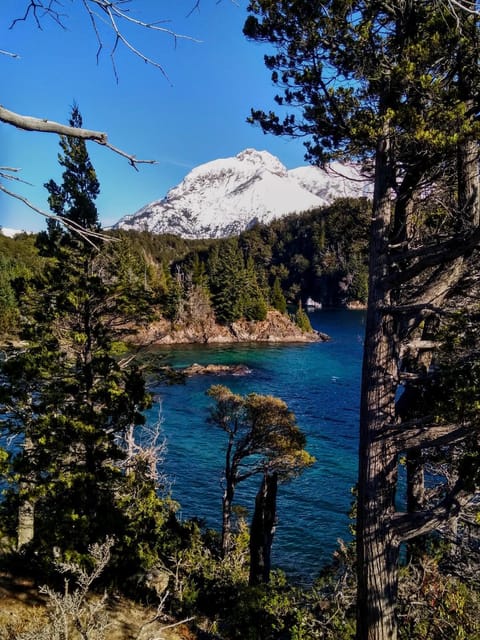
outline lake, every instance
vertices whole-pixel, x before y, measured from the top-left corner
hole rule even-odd
[[[164,470],[172,482],[172,497],[181,504],[180,515],[184,518],[199,517],[210,527],[220,529],[225,433],[207,422],[208,408],[213,401],[204,394],[212,384],[224,384],[237,393],[257,392],[281,397],[295,414],[299,425],[307,437],[307,449],[316,459],[316,464],[297,479],[278,487],[278,520],[272,552],[272,564],[285,570],[291,577],[304,581],[311,581],[331,558],[338,539],[349,540],[349,512],[352,500],[351,490],[356,481],[361,365],[365,314],[361,311],[321,311],[309,313],[312,327],[330,335],[332,340],[325,343],[279,345],[271,344],[193,345],[162,348],[157,351],[170,365],[183,366],[196,362],[201,363],[244,364],[252,370],[247,376],[200,376],[189,378],[185,385],[159,386],[153,389],[158,401],[149,413],[149,420],[157,420],[160,403],[167,446]],[[251,515],[260,479],[256,478],[252,482],[238,485],[236,502],[246,507]]]

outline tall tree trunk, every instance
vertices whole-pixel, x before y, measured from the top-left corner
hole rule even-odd
[[[225,488],[222,503],[222,527],[221,542],[222,556],[225,557],[229,550],[231,545],[231,520],[233,500],[236,486],[235,480],[237,472],[237,465],[232,459],[232,453],[234,442],[234,436],[230,432],[225,457]]]
[[[397,635],[394,609],[397,592],[397,573],[398,543],[389,526],[394,507],[397,472],[397,452],[384,433],[395,423],[395,396],[398,382],[395,321],[389,310],[392,300],[387,278],[389,274],[388,257],[388,243],[392,212],[390,193],[389,155],[390,147],[388,124],[379,143],[376,156],[375,183],[370,253],[369,298],[367,314],[362,380],[360,428],[357,533],[357,573],[358,585],[357,608],[357,640],[395,640]]]
[[[458,184],[459,217],[461,221],[472,227],[477,227],[480,223],[479,181],[479,145],[477,140],[467,140],[459,145],[457,156]]]
[[[26,477],[19,482],[19,500],[17,530],[17,549],[19,550],[34,539],[35,526],[35,499],[32,495],[32,491],[35,485],[35,473],[31,470]],[[34,447],[30,436],[26,435],[24,445],[24,455],[27,457],[33,453]]]
[[[17,537],[17,549],[19,550],[32,541],[34,537],[35,507],[35,502],[32,498],[22,497],[21,495],[18,510]],[[27,491],[31,488],[29,482],[21,482],[19,486],[20,492]]]
[[[273,541],[276,518],[276,501],[278,481],[278,477],[277,473],[269,474],[264,475],[260,489],[256,497],[254,514],[252,520],[250,535],[250,569],[249,582],[250,586],[269,582],[271,566],[271,549]]]
[[[231,546],[231,521],[232,507],[234,492],[234,484],[227,478],[227,484],[224,493],[222,503],[222,534],[221,541],[222,555],[225,556],[228,552]]]

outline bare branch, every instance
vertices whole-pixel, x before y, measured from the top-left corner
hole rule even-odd
[[[453,15],[457,16],[456,10],[459,9],[473,15],[480,15],[480,9],[477,5],[477,2],[474,0],[447,0],[447,4],[449,7]]]
[[[127,159],[130,165],[138,172],[137,164],[157,164],[156,160],[137,159],[136,156],[127,153],[117,147],[113,146],[109,142],[105,142],[103,146],[109,149],[118,155]]]
[[[168,77],[163,67],[158,61],[147,55],[137,46],[125,32],[125,26],[161,33],[172,37],[175,44],[180,38],[196,42],[200,41],[189,36],[179,34],[165,25],[165,21],[146,21],[130,13],[127,6],[131,0],[79,0],[88,16],[98,44],[97,63],[103,46],[100,22],[114,34],[114,41],[110,52],[115,75],[118,79],[114,58],[119,43],[144,62],[160,70],[165,77]],[[24,130],[52,133],[89,140],[106,147],[121,157],[126,158],[131,166],[137,170],[137,164],[155,164],[155,160],[142,160],[112,145],[108,140],[106,133],[98,131],[72,127],[46,119],[22,115],[0,106],[0,121]],[[18,23],[33,19],[40,30],[42,26],[42,21],[46,18],[53,20],[59,26],[64,29],[68,14],[59,12],[58,8],[63,6],[59,0],[28,0],[23,15],[13,20],[9,29],[14,28]],[[22,197],[1,186],[3,192],[21,201],[34,211],[48,218],[56,219],[56,216],[48,214]],[[0,54],[18,58],[19,55],[0,49]],[[84,238],[93,236],[90,231],[82,229],[80,235]],[[17,179],[5,173],[0,168],[0,178]],[[68,227],[67,222],[62,219],[61,223]],[[196,1],[197,8],[200,0]]]
[[[131,165],[136,169],[138,164],[155,164],[156,160],[150,160],[138,159],[134,156],[110,144],[106,133],[94,130],[74,127],[49,120],[19,114],[0,106],[0,121],[24,130],[50,133],[54,133],[60,135],[74,137],[92,141],[105,147],[111,150],[118,155],[127,159]]]
[[[31,186],[33,185],[25,180],[14,174],[19,172],[22,169],[10,167],[0,167],[0,178],[3,179],[22,183]]]
[[[463,440],[474,432],[480,428],[479,426],[472,424],[441,424],[434,423],[431,415],[423,418],[390,426],[378,436],[378,439],[387,439],[395,445],[397,452],[403,452],[420,447],[434,447],[450,445]]]
[[[0,184],[0,191],[11,197],[15,198],[23,203],[32,210],[46,218],[54,220],[58,222],[71,231],[79,235],[93,247],[97,249],[97,245],[93,242],[92,238],[104,241],[117,241],[117,239],[111,236],[92,230],[83,228],[82,226],[75,222],[61,216],[46,212],[31,203],[27,198],[9,190]]]
[[[107,144],[107,134],[102,132],[74,127],[55,122],[51,120],[22,115],[0,106],[0,121],[14,126],[23,130],[52,133],[80,138],[93,141],[103,145]]]
[[[161,404],[158,409],[158,417],[155,423],[151,425],[144,425],[142,429],[142,443],[138,443],[135,437],[135,430],[132,424],[123,437],[123,443],[121,443],[125,451],[125,458],[123,465],[127,474],[134,473],[145,480],[153,482],[158,490],[168,491],[169,485],[167,477],[159,469],[164,459],[166,448],[166,441],[163,435],[162,430],[163,420]]]
[[[409,266],[403,269],[399,269],[390,276],[388,280],[393,286],[397,286],[402,283],[408,282],[429,268],[454,262],[454,260],[461,256],[469,250],[477,247],[480,241],[480,228],[476,228],[472,231],[468,230],[467,232],[456,235],[436,244],[424,245],[420,247],[396,256],[390,257],[392,267],[399,262],[409,260],[417,260]]]
[[[130,27],[162,33],[173,38],[175,44],[180,39],[196,42],[201,42],[190,36],[178,33],[165,25],[168,20],[146,21],[135,16],[127,10],[122,9],[122,5],[129,4],[130,0],[80,0],[88,16],[98,44],[97,57],[98,63],[100,53],[103,48],[103,42],[99,26],[99,22],[103,23],[114,35],[114,42],[110,54],[115,75],[118,79],[115,67],[114,56],[119,41],[132,53],[148,64],[160,70],[163,75],[168,78],[166,71],[158,61],[144,54],[125,33],[124,27]],[[42,20],[45,16],[51,19],[64,29],[67,15],[61,13],[55,9],[54,4],[51,0],[31,0],[22,16],[15,19],[9,28],[13,28],[19,22],[25,22],[32,16],[38,28],[42,29]]]
[[[450,492],[446,495],[444,499],[433,508],[423,511],[409,514],[403,513],[399,513],[393,516],[392,529],[400,540],[406,541],[421,535],[427,534],[452,517],[458,515],[463,507],[466,506],[473,496],[471,492],[465,489],[463,482],[459,480]]]
[[[20,58],[21,57],[17,54],[16,53],[0,49],[0,55],[4,55],[10,57],[16,58]]]
[[[97,53],[97,61],[103,45],[97,24],[97,18],[107,23],[115,35],[115,41],[111,51],[111,57],[115,75],[118,79],[115,68],[114,57],[118,42],[122,42],[125,47],[146,63],[159,69],[166,78],[168,78],[165,70],[162,65],[153,59],[147,56],[129,40],[119,26],[118,20],[124,20],[129,23],[139,27],[156,31],[160,31],[173,37],[175,41],[179,38],[192,39],[187,36],[182,36],[167,28],[158,26],[158,23],[147,23],[141,20],[135,18],[125,12],[120,10],[116,3],[106,0],[82,0],[83,5],[89,16],[96,36],[99,47]],[[106,15],[106,19],[96,13],[90,5],[91,3],[98,6],[102,12]]]
[[[196,618],[192,617],[189,617],[184,619],[177,622],[162,626],[161,632],[162,630],[162,632],[168,629],[177,627],[183,624],[185,624],[194,620]],[[152,638],[152,640],[161,640],[161,636],[157,636],[157,637]]]

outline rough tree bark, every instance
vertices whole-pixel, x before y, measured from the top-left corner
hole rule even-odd
[[[398,634],[395,615],[399,549],[402,542],[417,539],[449,520],[453,521],[471,496],[460,478],[439,503],[433,506],[424,506],[422,450],[440,444],[459,443],[469,432],[471,425],[437,425],[433,416],[420,416],[404,421],[398,411],[397,399],[402,377],[411,375],[421,390],[421,370],[427,371],[438,342],[438,316],[467,272],[468,260],[480,243],[478,205],[478,142],[467,140],[459,147],[457,185],[461,191],[455,220],[446,239],[440,236],[435,244],[430,237],[423,242],[412,241],[409,218],[414,210],[407,198],[395,204],[395,224],[391,224],[393,201],[389,193],[389,134],[387,129],[376,154],[375,185],[371,239],[369,294],[362,379],[357,534],[358,582],[357,634],[358,640],[395,640]],[[407,454],[407,513],[395,513],[398,458],[400,454]],[[402,357],[407,351],[413,370],[402,370]],[[417,185],[421,182],[413,176],[412,184]]]
[[[18,511],[17,534],[17,549],[20,550],[33,540],[35,531],[35,498],[31,495],[36,483],[35,472],[31,472],[19,482],[19,500]],[[25,435],[24,450],[27,457],[33,453],[35,448],[30,436]]]
[[[360,427],[357,531],[357,577],[358,581],[357,638],[372,640],[395,638],[396,628],[394,611],[397,589],[396,565],[398,549],[389,526],[390,518],[393,513],[397,472],[397,461],[395,447],[383,433],[395,422],[394,408],[397,382],[394,317],[385,310],[391,307],[391,288],[388,282],[388,242],[392,213],[392,201],[389,188],[390,181],[389,168],[390,145],[389,126],[387,121],[383,136],[379,143],[376,156],[373,214],[371,233],[369,293],[362,377]]]
[[[250,560],[249,583],[251,586],[269,582],[271,566],[271,549],[273,541],[276,518],[276,502],[278,482],[278,473],[267,474],[267,473],[263,476],[261,486],[256,497],[254,514],[252,520],[250,532]]]

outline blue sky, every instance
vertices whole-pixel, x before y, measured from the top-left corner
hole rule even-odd
[[[260,129],[245,122],[251,107],[272,108],[274,91],[262,59],[267,48],[244,38],[242,28],[246,15],[247,0],[229,1],[201,0],[200,9],[188,15],[195,0],[132,0],[130,7],[140,18],[169,20],[164,26],[202,41],[175,40],[171,36],[130,29],[128,33],[134,44],[163,65],[168,79],[157,69],[146,64],[119,46],[115,55],[118,83],[110,61],[111,33],[104,32],[104,46],[97,65],[97,44],[87,16],[79,0],[63,0],[65,31],[51,20],[44,20],[40,31],[31,19],[9,29],[12,19],[20,15],[29,0],[1,0],[0,14],[2,38],[0,49],[20,54],[19,60],[0,54],[0,72],[4,87],[0,103],[8,109],[24,114],[66,122],[73,102],[78,102],[85,127],[106,131],[112,144],[138,157],[157,160],[157,165],[141,165],[137,173],[124,159],[90,142],[89,152],[101,185],[101,195],[97,202],[101,222],[105,227],[152,201],[161,198],[195,166],[217,158],[233,156],[248,147],[271,151],[289,168],[305,164],[302,141],[282,139],[264,135]],[[6,185],[48,211],[45,184],[50,178],[61,181],[61,169],[57,161],[58,137],[52,134],[24,132],[0,123],[2,157],[0,166],[21,168],[20,178],[31,183]],[[45,228],[45,220],[17,201],[0,193],[0,226],[34,231]]]

